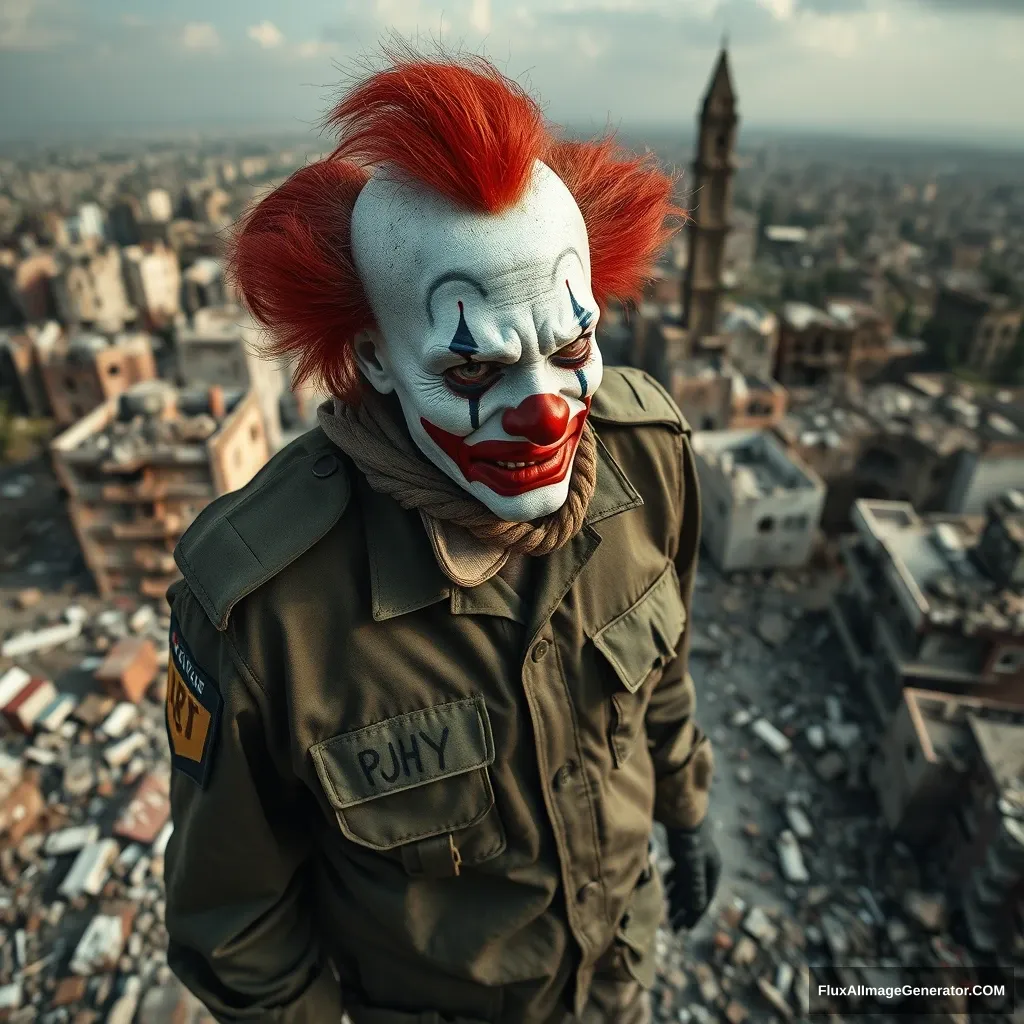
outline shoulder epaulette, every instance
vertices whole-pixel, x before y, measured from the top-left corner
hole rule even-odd
[[[244,488],[219,497],[207,505],[179,541],[173,554],[183,577],[217,629],[225,630],[233,607],[309,549],[339,521],[348,503],[351,491],[349,477],[339,452],[318,427],[300,437],[276,454]]]
[[[630,367],[606,367],[601,385],[594,394],[589,417],[600,422],[633,425],[663,425],[676,428],[689,436],[690,426],[676,404],[668,393],[652,376],[641,370]]]

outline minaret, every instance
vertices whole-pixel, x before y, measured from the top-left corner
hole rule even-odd
[[[732,83],[726,46],[724,42],[704,100],[698,122],[698,140],[689,199],[691,219],[688,225],[688,263],[683,285],[683,324],[688,328],[691,346],[716,331],[725,240],[729,230],[733,176],[735,168],[734,151],[738,121],[735,92]]]

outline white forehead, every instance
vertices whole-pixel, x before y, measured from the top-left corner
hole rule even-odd
[[[537,161],[527,191],[516,205],[498,214],[469,212],[420,184],[378,173],[362,188],[354,208],[351,230],[354,261],[380,327],[395,314],[413,315],[415,309],[426,314],[426,298],[432,286],[447,275],[468,275],[487,289],[487,304],[493,308],[533,302],[564,287],[567,278],[580,300],[589,295],[590,261],[587,233],[582,214],[567,187],[549,167]]]

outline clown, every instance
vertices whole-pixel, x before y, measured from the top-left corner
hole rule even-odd
[[[183,578],[168,591],[172,612],[167,705],[175,831],[167,852],[169,963],[220,1020],[339,1021],[344,1010],[355,1024],[459,1021],[498,1024],[646,1021],[663,892],[647,844],[654,818],[666,824],[673,861],[668,902],[673,926],[692,927],[713,897],[719,864],[704,824],[711,773],[711,748],[695,723],[687,624],[699,536],[699,504],[687,426],[667,394],[642,372],[604,367],[599,346],[600,318],[610,299],[635,300],[669,231],[671,181],[646,160],[620,153],[609,139],[586,143],[557,140],[532,99],[483,60],[427,60],[403,53],[353,89],[327,119],[340,141],[330,157],[303,168],[253,208],[236,231],[230,263],[241,296],[270,337],[270,351],[329,392],[315,429],[281,451],[248,486],[211,504],[175,550]]]

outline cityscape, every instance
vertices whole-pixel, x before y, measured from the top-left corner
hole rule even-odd
[[[717,747],[711,816],[725,865],[711,913],[684,939],[660,932],[655,1019],[691,1024],[802,1020],[809,1016],[811,979],[841,986],[895,984],[910,971],[947,970],[967,980],[979,967],[1024,968],[1024,152],[942,143],[745,131],[743,76],[725,41],[694,104],[697,130],[620,130],[620,140],[680,171],[677,201],[690,215],[667,249],[641,302],[604,309],[598,338],[605,363],[642,368],[668,389],[691,425],[702,494],[702,553],[691,626],[691,660],[703,727]],[[195,1022],[212,1020],[167,968],[162,868],[171,828],[164,710],[169,612],[163,595],[177,576],[175,542],[212,499],[245,485],[280,448],[316,425],[317,389],[292,387],[292,367],[263,358],[261,331],[242,306],[224,266],[225,238],[249,205],[330,147],[313,131],[219,138],[7,143],[0,150],[0,828],[0,1019],[17,1022]],[[834,1015],[898,1012],[853,998],[828,1008]],[[969,1020],[955,998],[933,1011],[948,1020]]]

